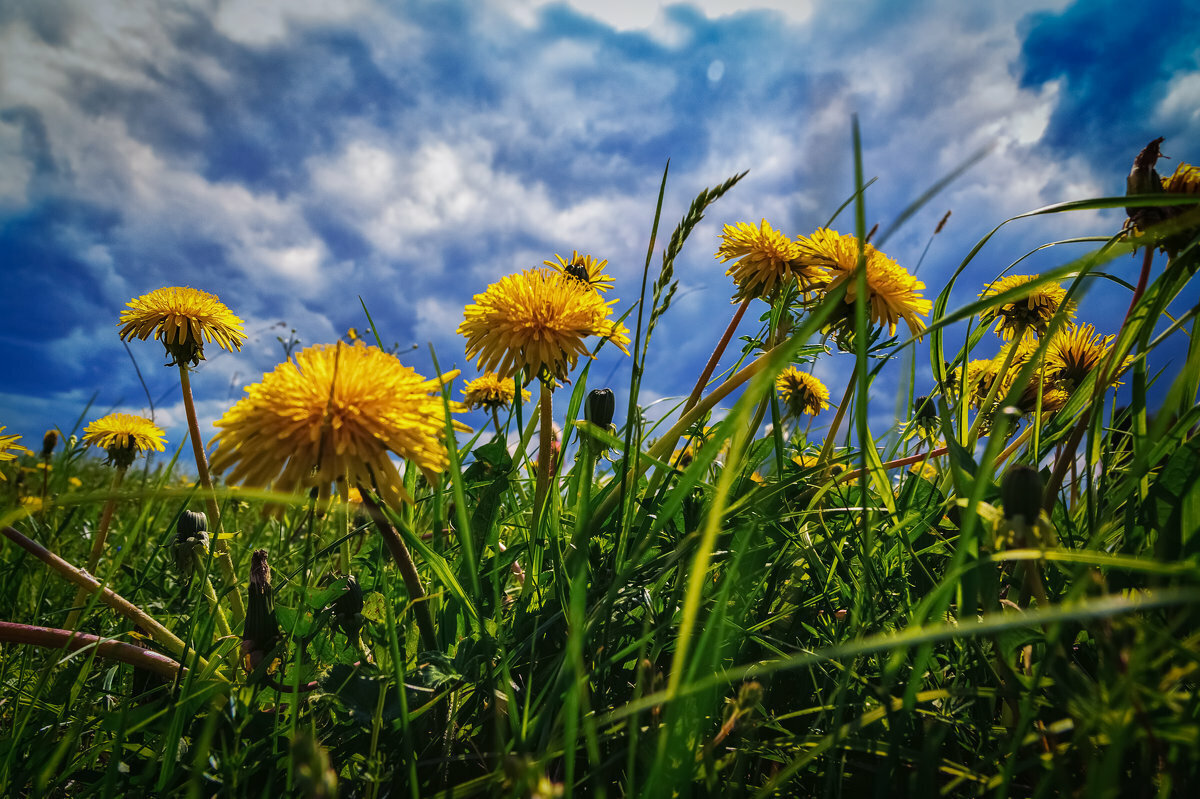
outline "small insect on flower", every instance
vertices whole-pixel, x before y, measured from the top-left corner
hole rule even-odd
[[[145,340],[152,335],[163,343],[172,360],[168,365],[190,364],[197,365],[204,357],[203,349],[206,342],[214,342],[228,351],[239,350],[246,336],[242,320],[231,312],[215,295],[187,287],[166,287],[132,299],[122,313],[118,322],[121,340],[136,338]]]
[[[996,322],[995,331],[1004,341],[1011,341],[1020,331],[1024,336],[1034,332],[1040,336],[1045,334],[1053,317],[1061,311],[1068,319],[1073,318],[1076,307],[1074,302],[1066,300],[1066,291],[1058,283],[1048,282],[1019,292],[1017,296],[983,311],[979,316],[984,325]],[[1038,280],[1038,276],[1028,275],[1013,275],[1001,278],[990,284],[979,296],[985,300],[1019,289],[1029,283]]]
[[[94,421],[85,428],[83,439],[85,444],[100,447],[106,451],[108,462],[120,469],[128,468],[138,453],[152,450],[162,452],[165,448],[165,433],[151,421],[138,415],[123,413],[114,413]]]
[[[554,260],[544,260],[543,264],[602,293],[606,292],[614,286],[615,280],[604,271],[609,261],[597,259],[590,255],[582,255],[573,250],[570,260],[565,260],[559,255],[555,253]]]

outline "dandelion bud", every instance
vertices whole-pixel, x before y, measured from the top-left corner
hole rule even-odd
[[[359,632],[365,622],[362,612],[364,605],[363,592],[355,576],[348,576],[346,584],[346,589],[331,605],[334,627],[341,630],[346,636],[349,642],[353,642],[357,640]]]
[[[178,571],[185,580],[190,577],[200,560],[206,555],[210,540],[207,530],[207,519],[205,513],[193,511],[184,511],[177,523],[176,537],[173,543],[173,551]]]
[[[1043,489],[1041,477],[1037,470],[1027,465],[1015,465],[1007,470],[1001,485],[1001,493],[1006,519],[1013,519],[1019,515],[1029,525],[1039,518]]]
[[[928,396],[923,396],[916,399],[913,404],[913,416],[915,424],[925,432],[929,433],[937,429],[938,417],[936,403]]]
[[[615,398],[611,389],[605,388],[591,391],[587,398],[585,413],[586,420],[603,429],[607,429],[611,425],[615,410]]]
[[[252,555],[248,588],[248,601],[241,650],[247,669],[253,671],[275,646],[279,639],[279,628],[275,612],[267,549],[258,549]]]
[[[41,454],[42,460],[49,460],[57,444],[58,438],[58,434],[56,430],[50,429],[44,434]]]

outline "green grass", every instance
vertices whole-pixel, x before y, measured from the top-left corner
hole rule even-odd
[[[834,348],[820,327],[843,300],[840,291],[808,307],[794,290],[777,297],[734,369],[713,379],[704,401],[679,425],[649,423],[638,396],[647,353],[670,321],[674,260],[708,208],[741,176],[697,197],[653,269],[663,194],[655,213],[640,297],[624,295],[634,336],[631,383],[613,387],[631,422],[613,433],[578,424],[592,375],[585,366],[556,397],[564,451],[545,514],[533,520],[537,408],[526,403],[505,424],[521,444],[511,453],[486,426],[470,437],[448,428],[452,467],[437,489],[409,467],[405,484],[415,503],[383,510],[415,558],[438,642],[432,651],[419,637],[415,606],[374,523],[355,507],[218,487],[221,512],[243,591],[253,550],[268,549],[282,642],[253,674],[240,666],[237,638],[219,638],[198,577],[182,579],[172,549],[177,518],[205,501],[175,462],[137,463],[126,477],[98,578],[195,649],[168,678],[98,654],[5,642],[0,650],[0,794],[35,796],[819,796],[1179,796],[1200,777],[1200,456],[1196,309],[1168,316],[1193,289],[1197,241],[1155,271],[1123,327],[1085,319],[1116,338],[1114,363],[1128,363],[1121,402],[1086,380],[1058,413],[998,419],[976,448],[969,446],[972,415],[957,392],[915,383],[916,359],[928,359],[936,375],[995,351],[977,317],[1000,299],[951,306],[952,288],[975,297],[983,239],[938,292],[927,332],[915,340],[872,335],[864,304],[857,304],[845,342],[856,358],[844,421],[832,437],[783,417],[772,388],[775,373]],[[21,503],[43,495],[37,457],[5,464],[0,520],[77,565],[85,560],[112,474],[71,440],[50,460],[45,507]],[[12,542],[0,546],[0,603],[5,621],[61,628],[76,588]],[[1047,483],[1061,462],[1065,480],[1042,524],[1044,548],[998,546],[1004,471],[1014,464],[1033,466]],[[884,463],[931,447],[905,418],[886,431],[869,425],[868,390],[885,373],[900,386],[902,417],[916,395],[934,395],[946,454],[930,458],[936,474]],[[1042,275],[1078,296],[1097,283],[1131,288],[1103,270],[1132,246],[1117,235],[1046,244],[1076,254]],[[126,642],[150,640],[93,596],[79,630]],[[1098,198],[1039,210],[1041,216],[1163,201]],[[334,616],[350,574],[364,591],[362,616]],[[1149,372],[1156,349],[1184,338],[1187,361]],[[851,198],[859,239],[866,235],[865,191]],[[998,408],[1014,403],[1036,365],[1032,360]],[[827,460],[801,468],[791,456],[823,450]],[[594,439],[609,449],[593,464],[580,444]],[[671,456],[686,437],[694,440],[691,460]],[[718,388],[733,373],[745,376],[735,392]],[[278,517],[260,513],[268,499],[284,508]],[[228,589],[205,558],[218,596]]]

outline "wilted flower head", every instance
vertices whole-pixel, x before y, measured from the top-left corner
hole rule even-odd
[[[604,271],[608,263],[607,259],[599,260],[590,255],[580,255],[577,251],[573,251],[570,260],[565,260],[559,255],[555,253],[554,260],[543,260],[544,265],[550,267],[567,277],[572,278],[588,285],[597,291],[604,293],[613,287],[614,279]]]
[[[17,443],[21,437],[20,435],[2,435],[7,426],[0,426],[0,462],[12,460],[16,459],[18,453],[32,454],[29,449]],[[6,479],[2,472],[0,472],[0,479]]]
[[[1057,283],[1044,283],[1019,294],[1016,298],[992,307],[981,313],[980,318],[985,325],[996,322],[995,331],[1004,341],[1011,341],[1018,332],[1024,333],[1031,331],[1044,335],[1052,318],[1061,310],[1071,319],[1074,315],[1076,307],[1074,301],[1066,301],[1066,291]],[[979,295],[982,300],[995,297],[1036,280],[1038,276],[1014,275],[1001,278],[991,284]]]
[[[829,392],[827,387],[818,379],[812,375],[802,371],[790,365],[777,376],[775,386],[785,407],[786,415],[797,418],[804,414],[816,415],[829,407]]]
[[[493,371],[504,377],[512,377],[519,369],[527,381],[534,379],[565,381],[580,356],[591,357],[584,340],[591,335],[607,339],[628,355],[629,330],[609,318],[613,303],[606,303],[599,294],[578,280],[549,269],[532,269],[505,277],[474,297],[475,302],[464,307],[464,320],[456,331],[467,339],[466,354],[469,359],[476,359],[479,370]]]
[[[458,372],[452,372],[435,379],[426,379],[388,353],[361,343],[351,346],[340,342],[333,346],[319,345],[308,347],[264,376],[262,382],[246,388],[246,395],[214,424],[221,429],[212,440],[218,445],[210,463],[216,473],[231,469],[228,482],[295,492],[317,487],[323,499],[329,496],[331,483],[337,482],[341,499],[346,500],[348,485],[376,486],[384,500],[393,504],[405,496],[402,480],[389,455],[394,454],[414,462],[433,483],[449,461],[442,439],[446,425],[440,387]],[[451,403],[451,411],[462,410],[458,403]]]
[[[932,308],[932,302],[923,298],[920,292],[926,285],[868,242],[863,248],[866,272],[868,315],[873,324],[887,325],[891,335],[895,334],[898,321],[903,318],[913,336],[924,330],[923,316],[928,315]],[[846,287],[845,301],[847,308],[844,316],[831,322],[835,325],[849,318],[850,308],[855,303],[857,295],[856,269],[859,255],[859,242],[855,236],[842,234],[830,229],[822,228],[815,231],[811,237],[799,237],[798,241],[801,251],[800,260],[801,264],[825,267],[832,277],[826,289],[833,290],[844,283]]]
[[[239,350],[245,337],[242,320],[231,312],[216,296],[203,291],[186,287],[169,287],[159,289],[132,299],[122,313],[118,322],[121,340],[133,338],[145,340],[152,335],[163,343],[172,359],[170,365],[190,363],[196,365],[204,358],[203,349],[205,342],[214,342],[228,351]]]
[[[43,437],[41,456],[44,460],[50,460],[58,441],[58,431],[51,429],[46,431]]]
[[[1195,236],[1200,226],[1200,206],[1190,205],[1126,207],[1128,218],[1126,227],[1136,235],[1151,234],[1153,243],[1172,257]],[[1164,178],[1155,170],[1156,161],[1163,156],[1159,148],[1164,138],[1158,137],[1147,145],[1137,156],[1127,179],[1127,195],[1161,194],[1193,195],[1200,194],[1200,168],[1181,162],[1171,176]],[[1175,229],[1164,232],[1152,231],[1155,226],[1177,219]],[[1188,219],[1180,220],[1186,213],[1191,215]]]
[[[119,468],[128,468],[138,453],[150,450],[165,451],[165,433],[151,421],[138,415],[123,413],[114,413],[94,421],[85,428],[83,440],[86,444],[100,447],[106,451],[108,461]]]
[[[723,264],[736,259],[725,273],[733,278],[738,288],[734,302],[750,298],[769,298],[793,276],[798,280],[801,291],[807,291],[829,279],[823,265],[799,262],[800,248],[797,243],[775,230],[764,218],[758,227],[746,222],[724,226],[721,245],[715,255]]]
[[[490,410],[508,407],[514,402],[516,389],[515,381],[512,377],[503,378],[492,372],[488,372],[476,379],[467,382],[462,391],[466,408],[472,410],[479,408]],[[531,400],[531,393],[527,390],[522,389],[522,398],[525,403]]]

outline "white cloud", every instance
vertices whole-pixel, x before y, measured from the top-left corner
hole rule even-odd
[[[1188,127],[1200,125],[1200,72],[1192,71],[1173,76],[1168,85],[1166,95],[1159,104],[1154,115],[1161,125],[1173,123]]]
[[[216,28],[233,41],[254,46],[263,46],[281,43],[291,35],[293,26],[317,27],[337,25],[353,19],[363,13],[368,4],[356,0],[306,0],[298,3],[293,0],[219,0],[213,18]]]
[[[0,209],[25,207],[28,201],[29,184],[33,176],[33,165],[21,157],[21,131],[17,126],[0,119],[0,163],[6,167],[0,169]]]

